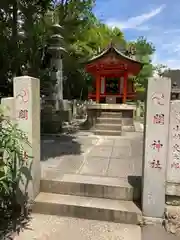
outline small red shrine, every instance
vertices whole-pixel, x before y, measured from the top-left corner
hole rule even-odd
[[[142,68],[143,64],[142,63],[131,58],[125,55],[111,44],[110,44],[108,48],[97,56],[94,57],[87,62],[86,67],[86,71],[91,74],[94,78],[92,89],[88,94],[88,98],[96,101],[96,103],[126,103],[127,99],[133,100],[136,94],[135,92],[134,85],[133,81],[128,76],[137,76]]]

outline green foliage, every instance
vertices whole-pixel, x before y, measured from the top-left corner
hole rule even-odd
[[[169,70],[167,66],[162,64],[158,64],[154,66],[154,70],[158,76],[162,76],[168,72]]]
[[[4,116],[2,111],[0,108],[0,122],[1,126],[0,137],[0,170],[0,199],[1,203],[0,208],[0,213],[4,215],[7,209],[11,217],[16,210],[18,205],[21,210],[27,200],[27,193],[20,190],[20,184],[24,184],[28,181],[32,180],[29,169],[31,165],[30,155],[29,157],[28,155],[26,161],[24,158],[24,154],[25,148],[30,147],[29,143],[25,134],[19,129],[18,129],[17,125],[11,123],[11,122],[8,118]],[[21,201],[22,201],[22,195],[23,197],[23,202],[19,202],[21,196]]]
[[[47,52],[47,47],[52,33],[51,30],[52,23],[59,23],[63,28],[61,33],[64,38],[64,44],[68,53],[64,55],[63,65],[64,69],[64,74],[66,81],[64,81],[64,97],[69,98],[80,97],[83,88],[84,96],[86,98],[87,88],[87,83],[90,83],[88,74],[84,74],[83,70],[84,68],[82,62],[86,62],[86,60],[102,51],[111,41],[119,48],[124,47],[130,43],[125,41],[124,35],[120,29],[116,28],[110,28],[95,17],[92,10],[96,0],[64,0],[58,1],[44,0],[40,1],[36,0],[20,0],[16,1],[8,0],[0,0],[0,29],[1,33],[0,38],[0,64],[4,67],[0,69],[0,91],[1,95],[6,96],[12,93],[12,78],[17,75],[30,75],[41,79],[41,90],[42,94],[48,94],[51,90],[54,83],[51,82],[49,75],[49,60],[50,56],[46,57],[47,62],[42,64],[43,55]],[[141,37],[134,42],[137,50],[137,58],[144,63],[143,69],[137,78],[135,79],[137,84],[144,85],[150,75],[152,75],[153,67],[151,61],[151,57],[155,50],[153,44],[148,42],[145,38]]]
[[[136,48],[136,52],[137,60],[141,61],[144,64],[142,69],[138,76],[135,79],[136,84],[140,86],[145,87],[147,83],[149,77],[151,77],[153,73],[154,68],[151,60],[151,56],[154,54],[155,50],[155,48],[153,44],[143,37],[139,37],[134,43]]]

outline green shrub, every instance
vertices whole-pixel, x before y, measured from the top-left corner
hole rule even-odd
[[[2,109],[0,109],[0,204],[0,212],[1,216],[8,213],[10,219],[16,213],[18,208],[20,212],[24,207],[25,202],[27,202],[27,193],[20,191],[19,184],[20,186],[20,182],[24,183],[23,182],[26,178],[31,179],[29,175],[29,171],[28,169],[31,162],[29,155],[25,161],[24,156],[24,151],[27,146],[30,147],[27,137],[18,127],[17,125],[12,123],[9,118],[4,116]],[[21,192],[21,196],[25,196],[23,202],[19,202],[20,192]]]

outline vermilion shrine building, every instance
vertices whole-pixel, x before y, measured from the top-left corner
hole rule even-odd
[[[133,100],[136,94],[133,81],[128,78],[130,76],[137,76],[142,68],[142,63],[131,58],[125,55],[111,44],[108,48],[97,56],[94,57],[87,62],[86,67],[86,71],[91,74],[94,78],[92,89],[88,94],[88,98],[96,101],[96,103],[126,103],[126,99]]]

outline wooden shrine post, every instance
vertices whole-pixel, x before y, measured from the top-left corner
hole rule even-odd
[[[124,77],[123,90],[123,103],[126,103],[127,95],[127,86],[128,76],[128,72],[126,69],[124,72]]]
[[[96,103],[99,103],[100,99],[100,79],[101,81],[99,73],[96,77]]]

